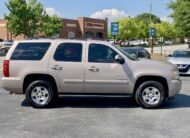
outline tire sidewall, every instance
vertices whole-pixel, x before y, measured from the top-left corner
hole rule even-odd
[[[165,90],[163,86],[163,85],[158,82],[154,81],[149,81],[142,83],[137,90],[135,96],[135,98],[137,102],[141,107],[149,109],[159,108],[162,104],[165,98]],[[148,105],[150,104],[145,103],[142,97],[142,94],[144,90],[148,87],[152,87],[150,86],[157,88],[160,92],[161,97],[158,103],[159,104],[152,105]]]
[[[52,86],[49,82],[38,80],[40,81],[35,81],[30,84],[26,90],[25,95],[26,99],[29,103],[30,104],[35,108],[44,108],[49,106],[53,99],[54,95],[53,88],[52,90]],[[42,105],[40,104],[35,103],[32,99],[31,97],[31,93],[34,88],[38,86],[42,86],[44,87],[48,90],[49,96],[49,97],[46,103]]]
[[[3,48],[4,49],[1,49],[2,54],[6,54],[7,50]]]

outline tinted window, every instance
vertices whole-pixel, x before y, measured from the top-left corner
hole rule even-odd
[[[121,52],[123,53],[121,54],[123,54],[128,58],[132,60],[136,60],[137,58],[134,57],[127,53],[126,51],[119,47],[112,45]]]
[[[138,57],[143,58],[147,57],[147,54],[145,50],[143,49],[139,49],[138,52]]]
[[[44,56],[48,49],[51,44],[52,43],[19,43],[15,50],[14,51],[11,57],[11,60],[41,60]]]
[[[60,44],[56,50],[54,57],[55,60],[57,61],[72,62],[81,62],[82,58],[82,44],[78,43],[62,43],[64,44]]]
[[[116,52],[107,46],[99,44],[91,44],[89,47],[88,61],[90,62],[94,62],[107,63],[114,63],[115,59],[115,57],[117,54]]]
[[[123,48],[123,50],[129,54],[135,54],[137,57],[138,50],[137,49],[129,48]]]
[[[185,58],[190,58],[190,51],[175,51],[173,55],[172,56],[172,57]]]

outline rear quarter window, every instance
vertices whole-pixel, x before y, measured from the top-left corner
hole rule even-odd
[[[51,44],[52,43],[19,43],[15,49],[10,59],[13,60],[41,60],[44,56],[49,48]]]

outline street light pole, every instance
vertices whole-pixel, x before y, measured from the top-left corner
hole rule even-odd
[[[152,3],[150,6],[150,17],[149,30],[151,29],[151,25],[152,17]],[[151,44],[151,53],[153,53],[153,37],[151,36],[151,32],[149,38],[150,40],[149,41]]]
[[[151,24],[151,20],[152,16],[151,18],[152,10],[152,5],[150,5],[150,26]]]

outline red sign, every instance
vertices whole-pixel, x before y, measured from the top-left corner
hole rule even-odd
[[[89,22],[85,22],[85,28],[89,28],[98,29],[104,29],[104,24],[102,23],[97,23]]]

